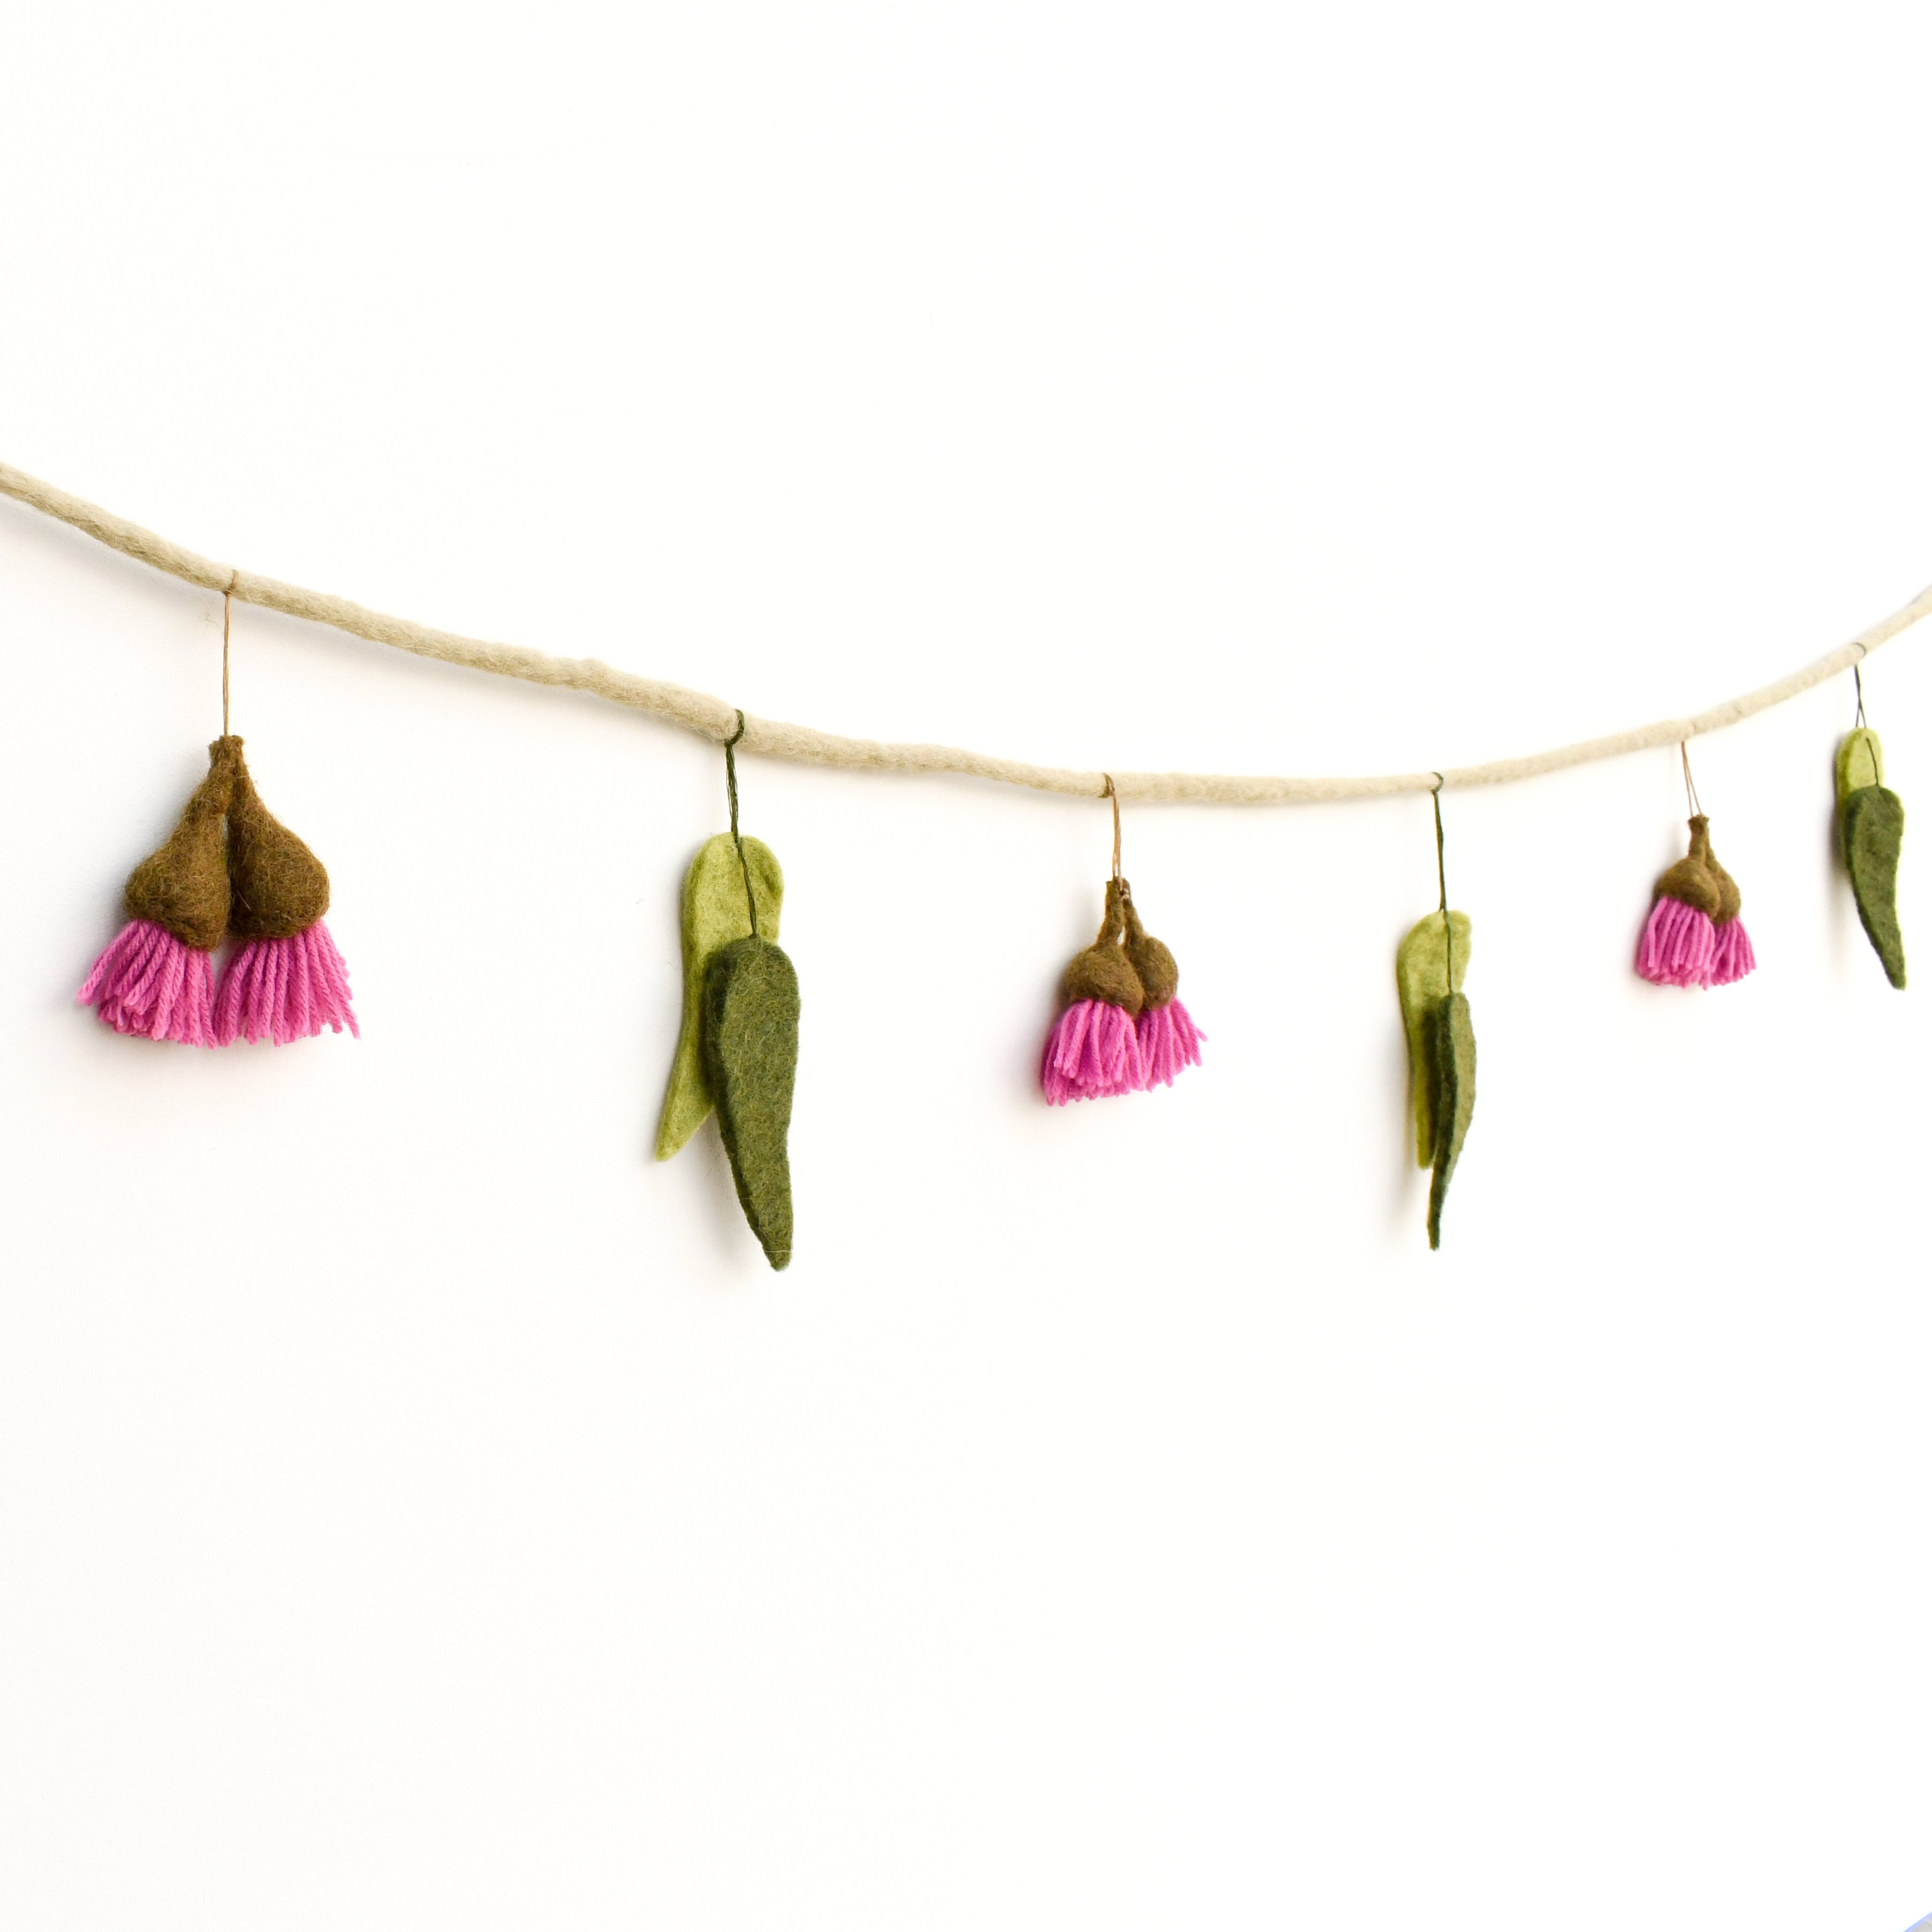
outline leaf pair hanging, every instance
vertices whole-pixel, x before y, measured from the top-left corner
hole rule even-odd
[[[1112,802],[1114,835],[1113,872],[1106,885],[1103,920],[1095,942],[1075,956],[1064,974],[1059,992],[1063,1009],[1048,1036],[1042,1059],[1041,1083],[1047,1099],[1055,1105],[1170,1085],[1180,1071],[1200,1063],[1202,1036],[1178,995],[1179,969],[1169,949],[1145,931],[1120,869],[1120,838],[1118,796],[1109,778],[1106,793]]]
[[[128,922],[100,955],[76,997],[117,1032],[197,1046],[229,1046],[239,1039],[283,1044],[332,1028],[358,1034],[345,966],[322,920],[330,900],[326,872],[304,844],[268,813],[251,782],[239,736],[224,736],[210,746],[210,772],[191,796],[169,840],[134,868],[124,892]],[[226,938],[238,940],[214,988],[212,956]]]
[[[714,1108],[742,1208],[772,1269],[782,1270],[792,1258],[793,1219],[788,1143],[797,1059],[800,1003],[796,970],[776,941],[784,894],[783,873],[769,847],[739,833],[734,748],[745,732],[742,712],[736,734],[724,745],[731,827],[702,846],[688,871],[682,897],[683,1018],[662,1108],[656,1150],[659,1161],[674,1156]]]
[[[1431,1250],[1440,1247],[1442,1218],[1449,1183],[1466,1138],[1475,1102],[1476,1051],[1470,1004],[1461,990],[1468,964],[1472,927],[1468,915],[1448,908],[1439,780],[1434,805],[1438,862],[1439,907],[1413,926],[1397,949],[1396,978],[1411,1070],[1411,1101],[1418,1166],[1432,1169],[1426,1224]]]
[[[1690,850],[1659,877],[1654,886],[1652,905],[1640,940],[1636,969],[1646,980],[1667,986],[1708,988],[1732,983],[1755,970],[1755,953],[1741,919],[1742,892],[1712,852],[1708,818],[1702,812],[1690,774],[1686,746],[1679,746],[1687,795],[1691,806]]]
[[[1903,990],[1906,983],[1904,952],[1896,907],[1896,884],[1904,825],[1904,808],[1898,795],[1885,787],[1882,752],[1877,734],[1864,724],[1862,674],[1854,668],[1858,688],[1858,723],[1839,746],[1835,766],[1835,784],[1842,848],[1862,924],[1892,987]]]

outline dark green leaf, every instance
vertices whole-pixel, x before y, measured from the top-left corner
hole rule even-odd
[[[1456,992],[1439,1000],[1428,1014],[1428,1042],[1435,1078],[1432,1113],[1435,1130],[1432,1176],[1429,1205],[1428,1228],[1432,1250],[1440,1246],[1442,1215],[1449,1181],[1468,1132],[1475,1100],[1476,1050],[1469,1003],[1465,996]]]
[[[748,937],[726,945],[713,955],[706,971],[704,1008],[704,1059],[742,1210],[773,1269],[784,1269],[792,1256],[793,1215],[787,1143],[798,1052],[800,1000],[796,972],[783,950],[763,938]]]
[[[1904,950],[1896,910],[1895,891],[1904,822],[1904,808],[1897,795],[1881,785],[1874,784],[1852,791],[1845,800],[1844,820],[1845,854],[1862,924],[1893,986],[1902,989],[1906,983]]]

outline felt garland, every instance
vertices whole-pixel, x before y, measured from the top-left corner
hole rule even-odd
[[[1862,924],[1893,987],[1906,983],[1895,896],[1905,812],[1884,782],[1883,752],[1864,718],[1861,664],[1868,652],[1932,611],[1932,588],[1845,647],[1784,680],[1700,715],[1529,758],[1432,775],[1352,779],[1246,778],[1185,774],[1094,775],[1024,766],[938,747],[882,746],[750,720],[740,710],[728,737],[716,729],[716,700],[608,670],[451,637],[316,595],[221,568],[0,464],[0,493],[15,496],[161,569],[224,590],[223,735],[210,746],[210,767],[166,842],[136,868],[125,887],[127,922],[100,955],[77,997],[119,1033],[206,1046],[358,1030],[343,962],[328,932],[328,875],[309,848],[267,812],[227,724],[227,608],[236,596],[424,654],[545,683],[574,685],[718,736],[725,753],[731,830],[705,842],[687,871],[682,905],[683,1012],[657,1130],[657,1158],[672,1158],[714,1111],[742,1208],[772,1268],[788,1266],[794,1240],[788,1138],[797,1064],[800,1003],[796,973],[777,940],[785,882],[770,848],[740,835],[734,751],[742,743],[775,755],[866,769],[955,770],[1056,792],[1100,791],[1112,804],[1114,849],[1098,935],[1068,966],[1040,1068],[1042,1090],[1054,1105],[1167,1086],[1201,1058],[1202,1035],[1180,999],[1172,952],[1147,932],[1120,866],[1120,796],[1251,802],[1375,796],[1423,788],[1434,794],[1440,903],[1411,928],[1397,950],[1396,980],[1410,1064],[1410,1106],[1418,1165],[1432,1169],[1426,1226],[1431,1249],[1440,1246],[1445,1197],[1474,1116],[1477,1047],[1466,996],[1471,921],[1447,901],[1441,794],[1448,787],[1510,781],[1677,739],[1690,811],[1688,851],[1657,879],[1634,962],[1644,979],[1675,987],[1730,985],[1756,969],[1738,885],[1717,859],[1690,772],[1687,740],[1783,701],[1848,668],[1859,686],[1856,724],[1838,746],[1834,778],[1839,839]],[[212,956],[228,940],[236,945],[216,986]]]

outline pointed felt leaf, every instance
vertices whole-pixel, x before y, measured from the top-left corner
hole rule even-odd
[[[662,1106],[655,1156],[662,1161],[677,1154],[712,1109],[713,1098],[702,1051],[702,1006],[706,967],[720,947],[752,934],[743,871],[730,836],[724,832],[707,841],[694,857],[686,877],[682,898],[683,1012],[680,1036]],[[778,938],[784,892],[783,874],[774,855],[762,841],[747,836],[742,842],[758,905],[759,932],[766,939]]]
[[[1434,1072],[1434,1169],[1429,1202],[1428,1232],[1432,1250],[1440,1246],[1442,1215],[1449,1183],[1472,1118],[1476,1087],[1476,1047],[1468,999],[1458,992],[1440,1000],[1429,1016],[1427,1033]]]
[[[1835,760],[1836,796],[1841,807],[1848,803],[1851,794],[1883,782],[1884,769],[1882,748],[1877,734],[1868,727],[1858,727],[1841,740]]]
[[[703,1012],[704,1057],[742,1208],[773,1269],[783,1269],[791,1258],[793,1216],[787,1142],[797,1058],[800,1001],[796,973],[783,950],[766,939],[753,937],[734,941],[714,954],[706,971]]]
[[[1401,942],[1396,962],[1398,988],[1409,1056],[1412,1102],[1416,1131],[1417,1165],[1426,1168],[1434,1160],[1436,1082],[1432,1059],[1424,1039],[1429,1014],[1448,992],[1461,990],[1468,967],[1471,940],[1469,916],[1454,910],[1448,914],[1448,932],[1445,934],[1444,915],[1438,910],[1418,922]]]
[[[1845,855],[1862,925],[1893,987],[1903,989],[1906,984],[1906,962],[1896,908],[1896,884],[1904,824],[1904,808],[1897,794],[1874,783],[1852,792],[1845,802],[1843,815]]]

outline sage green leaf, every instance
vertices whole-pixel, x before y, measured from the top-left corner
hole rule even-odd
[[[656,1159],[668,1160],[682,1148],[712,1109],[714,1101],[702,1054],[702,1006],[706,967],[720,947],[752,934],[743,869],[730,835],[721,832],[700,847],[686,874],[682,896],[683,1011],[680,1032],[662,1106],[656,1146]],[[783,874],[772,853],[761,841],[748,836],[742,842],[758,905],[759,933],[768,940],[778,938],[784,892]]]
[[[1896,884],[1904,824],[1904,808],[1897,794],[1874,783],[1852,792],[1844,804],[1843,824],[1846,859],[1861,922],[1892,987],[1903,990],[1906,982],[1904,945],[1896,909]]]
[[[1435,1138],[1432,1175],[1428,1211],[1428,1233],[1432,1250],[1440,1247],[1442,1215],[1449,1182],[1466,1137],[1476,1098],[1476,1048],[1469,1003],[1462,994],[1455,992],[1439,1000],[1430,1013],[1427,1028],[1430,1055],[1433,1065]]]
[[[746,937],[726,945],[713,955],[706,970],[703,1006],[703,1055],[741,1206],[772,1268],[783,1270],[792,1256],[793,1213],[787,1144],[797,1058],[800,1004],[796,971],[784,950],[763,937]]]
[[[1426,1168],[1433,1162],[1436,1138],[1434,1100],[1436,1084],[1432,1059],[1425,1039],[1428,1016],[1448,992],[1461,990],[1468,964],[1472,928],[1468,914],[1449,912],[1446,933],[1444,914],[1438,910],[1417,922],[1400,944],[1396,964],[1398,990],[1408,1052],[1418,1166]]]
[[[1882,750],[1877,734],[1868,727],[1859,727],[1846,735],[1839,745],[1835,762],[1836,796],[1842,808],[1853,793],[1884,782]]]

